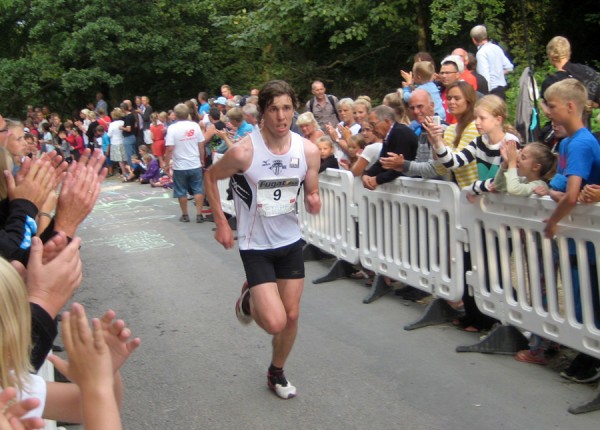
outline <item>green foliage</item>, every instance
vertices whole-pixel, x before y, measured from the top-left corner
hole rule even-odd
[[[335,95],[355,97],[365,93],[377,100],[401,84],[399,69],[410,69],[413,54],[427,47],[438,60],[456,45],[474,50],[468,34],[473,25],[484,22],[491,37],[505,48],[518,69],[509,76],[514,93],[520,70],[531,60],[538,73],[545,70],[545,43],[555,34],[565,34],[572,42],[575,60],[597,66],[600,53],[589,31],[600,23],[597,0],[584,0],[574,3],[562,0],[356,0],[352,2],[333,0],[142,0],[130,2],[111,0],[0,0],[0,113],[21,114],[27,104],[47,104],[57,111],[69,112],[91,102],[98,89],[107,94],[111,105],[137,94],[149,94],[156,109],[169,108],[177,102],[195,96],[200,89],[218,96],[221,83],[229,83],[237,94],[247,94],[250,89],[274,78],[286,79],[294,86],[303,100],[309,98],[310,82],[320,78]]]
[[[495,36],[496,28],[500,28],[498,19],[505,11],[505,1],[501,0],[432,0],[430,5],[431,19],[431,33],[433,42],[440,45],[446,41],[449,36],[455,36],[462,32],[468,33],[473,26],[479,24],[485,24],[491,37]]]

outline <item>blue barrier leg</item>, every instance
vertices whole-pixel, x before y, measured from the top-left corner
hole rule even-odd
[[[463,313],[456,310],[449,305],[446,300],[438,298],[430,302],[423,314],[417,321],[404,326],[404,329],[408,331],[420,328],[444,323],[456,319],[463,315]]]
[[[527,349],[528,347],[528,340],[515,327],[508,325],[499,325],[492,330],[486,338],[476,344],[469,346],[459,346],[456,348],[456,352],[476,352],[494,354],[500,354],[513,355],[520,350]]]
[[[568,412],[572,414],[580,414],[600,410],[600,385],[599,385],[594,396],[589,400],[585,402],[579,404],[573,405],[568,408]]]
[[[377,275],[374,279],[369,293],[363,300],[363,304],[368,304],[385,295],[393,289],[390,285],[387,285],[382,275]]]
[[[313,280],[313,284],[316,284],[333,281],[343,277],[348,277],[353,271],[352,265],[346,261],[337,259],[332,266],[326,276]]]

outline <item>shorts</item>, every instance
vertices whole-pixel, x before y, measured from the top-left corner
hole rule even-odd
[[[114,162],[122,162],[127,160],[127,157],[124,146],[123,144],[113,145],[111,143],[110,150],[110,160]]]
[[[274,282],[278,279],[303,279],[305,275],[303,252],[304,240],[301,239],[296,242],[286,246],[278,248],[266,250],[240,250],[240,254],[246,274],[248,284],[250,288],[257,285]]]
[[[173,198],[187,197],[188,193],[188,190],[194,195],[204,194],[203,183],[203,173],[202,168],[194,168],[196,169],[182,170],[173,170],[173,180],[174,184],[173,193]]]

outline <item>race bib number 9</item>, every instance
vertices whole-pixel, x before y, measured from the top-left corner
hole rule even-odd
[[[278,178],[276,179],[269,179],[259,180],[257,186],[257,210],[260,215],[266,217],[270,217],[289,213],[294,210],[299,186],[300,182],[299,178]]]

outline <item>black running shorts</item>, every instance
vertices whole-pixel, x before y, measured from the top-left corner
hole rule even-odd
[[[301,239],[294,243],[283,247],[267,250],[239,250],[244,267],[249,287],[251,287],[265,283],[274,282],[278,279],[303,279],[305,275],[304,263],[302,250],[305,242]]]

